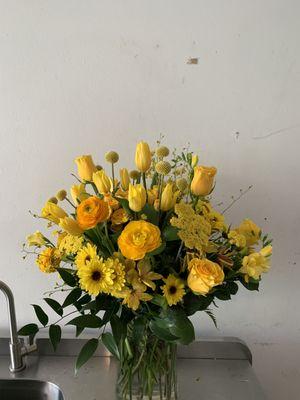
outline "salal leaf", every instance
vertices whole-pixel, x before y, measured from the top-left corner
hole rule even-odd
[[[180,338],[179,337],[172,334],[168,325],[164,320],[157,318],[155,319],[150,321],[150,322],[149,326],[154,335],[158,337],[160,339],[168,342],[172,342],[176,341]]]
[[[165,311],[163,311],[162,316],[165,322],[168,326],[171,334],[178,337],[178,341],[182,344],[186,345],[192,342],[195,338],[195,333],[193,325],[186,315],[183,309],[174,307],[170,307]]]

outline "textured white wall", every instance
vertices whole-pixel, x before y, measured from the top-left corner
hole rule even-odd
[[[84,1],[0,0],[0,249],[1,255],[0,278],[11,286],[15,294],[19,323],[24,324],[34,317],[29,304],[39,302],[43,292],[51,288],[54,278],[40,274],[33,261],[22,261],[21,244],[27,234],[42,226],[30,217],[28,210],[38,211],[45,200],[59,189],[71,186],[74,156],[90,152],[99,163],[103,163],[103,152],[112,149],[120,150],[121,162],[133,166],[134,143],[142,138],[153,143],[160,133],[164,133],[170,145],[181,146],[190,141],[192,148],[199,152],[201,163],[215,165],[219,168],[215,199],[226,204],[243,189],[253,184],[253,189],[228,212],[228,218],[237,224],[244,215],[252,218],[274,237],[273,271],[265,277],[260,294],[241,291],[233,301],[224,303],[216,311],[220,329],[216,332],[206,317],[194,319],[198,334],[239,336],[247,341],[254,353],[255,368],[271,399],[295,399],[299,390],[300,316],[298,308],[300,247],[299,242],[299,187],[300,81],[299,66],[300,3],[296,0],[245,0],[145,1]],[[7,321],[4,303],[1,299],[0,332],[7,332]],[[198,65],[186,64],[189,57],[199,58]]]

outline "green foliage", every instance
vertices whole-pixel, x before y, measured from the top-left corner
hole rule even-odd
[[[67,285],[71,287],[75,287],[77,282],[77,281],[74,275],[69,270],[62,268],[57,268],[57,270],[59,274],[63,280]]]
[[[61,305],[55,300],[51,298],[44,298],[44,300],[58,315],[62,317],[63,315],[63,309]]]
[[[149,326],[154,335],[155,335],[160,339],[168,342],[172,342],[176,341],[180,338],[171,333],[171,330],[168,322],[163,319],[158,318],[154,318],[156,319],[151,320]]]
[[[64,308],[75,303],[80,297],[82,293],[82,291],[81,289],[76,287],[71,291],[65,299],[62,305],[63,309]]]
[[[46,326],[48,322],[49,319],[47,315],[39,305],[32,304],[33,307],[35,312],[38,319],[43,326]]]
[[[167,225],[163,230],[162,234],[164,238],[167,242],[170,241],[177,241],[181,239],[178,236],[178,228],[174,227],[171,225]]]
[[[105,333],[104,332],[101,336],[102,341],[106,348],[118,359],[120,359],[120,355],[118,347],[113,335],[109,332]]]
[[[248,283],[244,279],[244,277],[240,277],[240,281],[242,285],[246,288],[251,291],[258,291],[259,289],[259,284],[260,282],[250,278]]]
[[[218,330],[217,322],[216,318],[213,313],[210,309],[206,309],[208,310],[205,310],[205,313],[210,317],[213,322],[215,326],[215,328],[217,328]]]
[[[147,202],[140,213],[141,214],[145,214],[147,217],[147,222],[149,222],[155,225],[158,225],[159,223],[159,212],[155,210],[153,206],[150,206]]]
[[[78,356],[76,361],[75,374],[77,374],[78,370],[91,358],[96,351],[99,343],[98,339],[93,338],[88,341],[82,348]]]
[[[169,328],[171,334],[178,337],[178,342],[186,345],[192,342],[195,338],[195,334],[193,325],[186,315],[183,309],[178,307],[178,308],[174,307],[170,307],[161,313],[161,317]]]
[[[18,335],[23,336],[28,336],[35,335],[39,330],[37,324],[31,323],[24,326],[18,331]]]
[[[88,314],[86,315],[81,315],[77,317],[76,317],[67,323],[67,325],[74,325],[83,328],[101,328],[99,327],[103,326],[103,320],[99,317],[95,315]]]
[[[197,312],[198,311],[203,311],[207,309],[212,302],[213,300],[213,296],[211,295],[201,296],[203,295],[196,295],[191,292],[184,297],[184,309],[187,315],[190,316]]]
[[[54,351],[56,351],[58,345],[61,339],[61,328],[59,325],[51,324],[49,328],[49,337],[53,347]]]

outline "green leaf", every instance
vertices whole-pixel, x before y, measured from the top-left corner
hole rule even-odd
[[[164,309],[166,309],[168,305],[167,301],[165,297],[159,294],[155,294],[150,302]]]
[[[111,317],[116,314],[117,314],[118,311],[120,306],[117,300],[116,300],[112,302],[110,306],[105,312],[103,316],[103,324],[105,324],[110,321]]]
[[[166,241],[173,241],[180,240],[180,238],[178,236],[178,228],[174,227],[170,225],[167,225],[164,229],[162,233],[163,236]]]
[[[66,269],[62,268],[57,268],[57,270],[59,273],[64,282],[69,286],[72,287],[76,286],[76,279],[73,274],[67,271]]]
[[[198,311],[202,311],[208,308],[212,301],[213,301],[213,297],[209,295],[205,296],[200,295],[196,295],[193,293],[188,293],[184,298],[184,307],[185,311],[188,316],[192,315]]]
[[[99,327],[103,326],[103,322],[101,318],[95,315],[87,314],[89,315],[82,315],[75,318],[68,322],[66,325],[73,325],[84,328],[101,328]]]
[[[18,332],[19,335],[22,336],[26,336],[35,335],[39,330],[37,324],[31,323],[22,327]]]
[[[76,326],[76,337],[79,337],[82,332],[83,332],[84,328],[82,327]]]
[[[170,333],[179,338],[178,341],[182,344],[186,345],[192,342],[195,338],[195,334],[193,325],[186,315],[183,309],[180,308],[170,307],[165,311],[163,311],[161,316],[167,324],[170,330]]]
[[[154,335],[155,335],[160,339],[168,342],[172,342],[176,341],[180,338],[179,337],[172,334],[168,325],[165,321],[158,318],[154,318],[156,319],[151,320],[149,326]]]
[[[62,305],[63,309],[64,308],[70,305],[75,303],[80,297],[82,293],[82,290],[79,288],[74,288],[68,295],[65,299]]]
[[[78,370],[91,358],[97,349],[98,345],[98,339],[93,338],[88,341],[82,348],[78,356],[76,361],[75,374],[77,374]]]
[[[142,315],[141,317],[137,317],[133,322],[132,329],[132,337],[134,342],[136,343],[140,343],[144,334],[146,326],[146,320]]]
[[[141,211],[140,214],[145,214],[147,217],[147,222],[149,222],[155,225],[158,225],[159,223],[159,212],[154,209],[154,207],[147,203],[146,203],[144,207]]]
[[[231,296],[229,290],[219,289],[221,290],[216,290],[216,292],[214,292],[215,297],[219,299],[220,300],[226,301],[231,299]]]
[[[108,333],[103,333],[101,337],[102,339],[102,341],[106,348],[118,359],[120,359],[120,356],[118,347],[116,342],[113,336],[110,332],[106,332]]]
[[[121,198],[118,197],[117,199],[118,201],[124,209],[128,215],[133,215],[133,211],[130,209],[129,205],[129,201],[127,199]]]
[[[121,341],[122,336],[125,336],[126,334],[126,325],[122,323],[121,319],[116,315],[112,315],[111,320],[110,318],[110,323],[113,335],[117,344]]]
[[[37,317],[40,322],[43,326],[46,326],[48,322],[49,319],[47,315],[39,305],[36,305],[34,304],[32,305],[35,311]]]
[[[51,324],[49,328],[49,337],[53,347],[54,351],[56,351],[58,345],[61,339],[61,327],[58,325]]]
[[[81,311],[84,304],[86,304],[90,302],[91,300],[91,296],[87,294],[86,294],[82,296],[78,301],[74,302],[74,306],[76,307],[78,311]]]
[[[246,282],[245,281],[243,277],[242,278],[241,276],[240,281],[244,287],[251,291],[258,291],[259,289],[259,281],[252,280],[250,279],[248,283]]]
[[[64,315],[63,314],[63,309],[61,305],[55,300],[51,298],[44,298],[44,301],[60,316]]]
[[[227,286],[231,294],[234,295],[237,293],[239,288],[236,282],[227,282]]]
[[[216,328],[217,329],[218,329],[217,322],[216,318],[211,310],[207,309],[206,311],[205,309],[205,312],[212,320]]]
[[[166,246],[166,242],[162,242],[162,243],[159,247],[152,251],[146,254],[149,256],[152,256],[160,254],[165,250]]]

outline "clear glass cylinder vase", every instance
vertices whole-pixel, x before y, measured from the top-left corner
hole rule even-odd
[[[176,368],[177,348],[176,344],[164,341],[159,339],[148,330],[137,343],[131,335],[127,335],[121,342],[121,350],[118,376],[117,383],[117,400],[177,400],[177,381]]]

